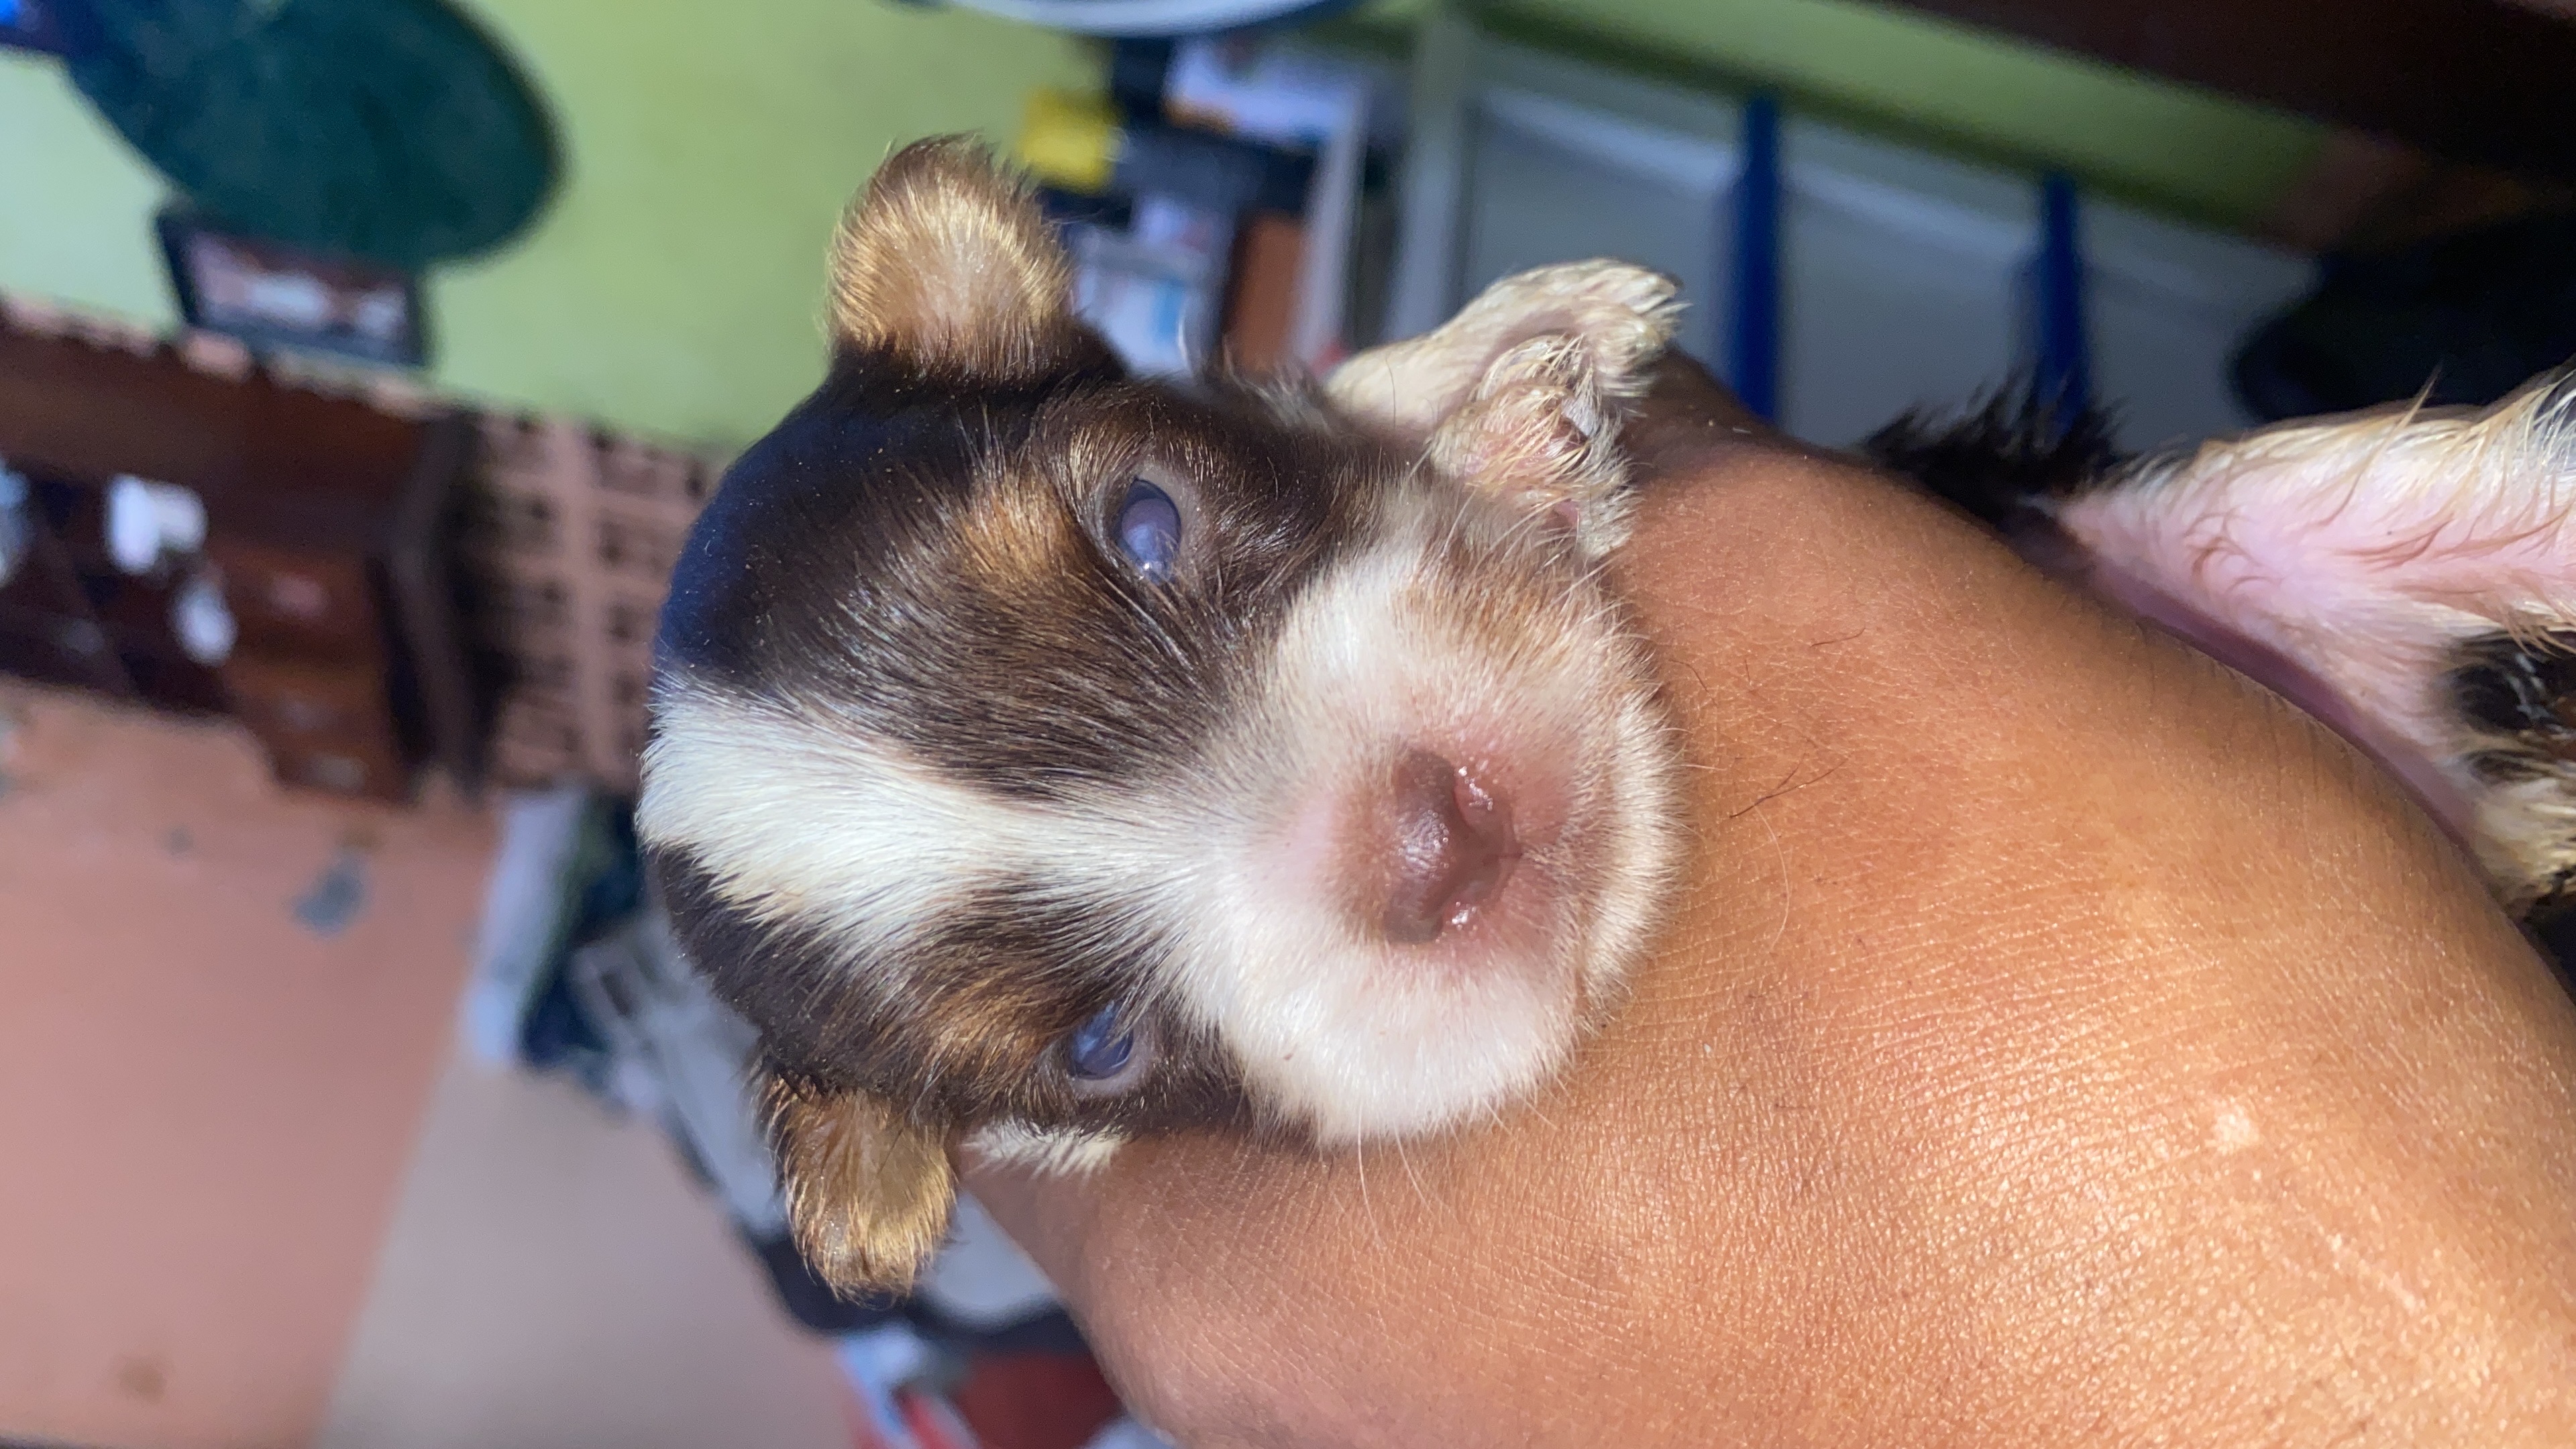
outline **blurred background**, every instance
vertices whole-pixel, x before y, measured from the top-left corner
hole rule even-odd
[[[1078,263],[1079,306],[1138,370],[1310,368],[1436,323],[1490,279],[1545,261],[1614,254],[1673,272],[1691,308],[1682,343],[1790,432],[1839,447],[1897,416],[2017,384],[2108,407],[2128,448],[2411,397],[2484,402],[2576,354],[2576,7],[2563,0],[1515,0],[1489,5],[1291,0],[741,0],[724,8],[537,0],[0,0],[0,1445],[1141,1446],[1044,1282],[974,1210],[921,1292],[899,1303],[836,1303],[795,1258],[741,1080],[749,1037],[680,967],[636,867],[630,820],[651,624],[680,537],[725,464],[821,378],[824,247],[840,208],[890,146],[933,132],[979,131],[1032,172]]]

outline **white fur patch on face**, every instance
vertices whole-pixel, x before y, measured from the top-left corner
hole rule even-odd
[[[990,1165],[1019,1167],[1051,1175],[1079,1175],[1098,1171],[1112,1160],[1125,1140],[1115,1134],[1042,1130],[1020,1122],[996,1122],[970,1133],[962,1145],[968,1153]]]
[[[898,971],[903,941],[978,884],[997,878],[1019,860],[1073,843],[1046,812],[944,779],[857,726],[816,707],[799,708],[744,699],[682,676],[666,676],[656,687],[657,734],[645,753],[637,826],[643,841],[691,851],[724,898],[765,922],[792,921],[822,930],[851,958]],[[892,976],[877,983],[890,994],[904,985]]]
[[[1193,765],[1166,777],[1039,799],[1012,798],[943,776],[821,704],[754,703],[683,675],[662,682],[638,828],[650,844],[688,851],[724,899],[760,918],[828,934],[889,1012],[902,1009],[904,946],[981,887],[1012,879],[1167,948],[1160,997],[1226,1045],[1256,1105],[1328,1143],[1423,1132],[1496,1110],[1556,1068],[1642,949],[1679,850],[1671,750],[1642,653],[1599,590],[1506,508],[1485,503],[1463,520],[1447,490],[1405,489],[1386,501],[1387,516],[1297,596],[1248,698]],[[1478,767],[1525,810],[1527,855],[1485,920],[1419,947],[1392,944],[1350,905],[1330,845],[1300,839],[1302,824],[1376,781],[1408,749]],[[984,1133],[987,1150],[1052,1162],[1092,1150],[1065,1136],[1007,1124]]]
[[[1653,926],[1653,907],[1678,855],[1667,740],[1641,656],[1598,593],[1524,568],[1531,554],[1472,559],[1469,573],[1435,559],[1456,518],[1418,498],[1399,505],[1377,543],[1342,560],[1300,595],[1276,644],[1261,703],[1212,753],[1209,768],[1239,812],[1209,837],[1181,988],[1234,1049],[1247,1083],[1329,1143],[1433,1131],[1496,1108],[1554,1071],[1592,1017],[1606,1006]],[[1405,749],[1476,762],[1523,806],[1549,796],[1550,838],[1531,840],[1515,887],[1530,895],[1508,924],[1418,946],[1392,944],[1353,916],[1331,888],[1330,845],[1297,839],[1299,814],[1338,792],[1359,789]]]

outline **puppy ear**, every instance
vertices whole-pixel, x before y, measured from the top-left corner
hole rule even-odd
[[[768,1090],[773,1142],[781,1165],[792,1226],[799,1249],[825,1282],[846,1296],[908,1288],[945,1241],[956,1192],[943,1139],[902,1116],[884,1099],[863,1091],[830,1091],[777,1079]]]
[[[966,137],[943,137],[911,144],[888,159],[844,216],[832,247],[831,326],[841,347],[879,354],[916,373],[992,382],[1030,381],[1056,369],[1085,349],[1088,338],[1072,311],[1070,263],[1054,230],[1021,181],[1004,171],[981,145]]]

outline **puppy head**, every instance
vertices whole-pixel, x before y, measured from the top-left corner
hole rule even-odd
[[[1673,846],[1670,757],[1645,662],[1571,534],[1340,423],[1307,396],[1218,383],[1188,391],[1130,382],[1070,311],[1065,262],[1042,215],[973,149],[942,141],[896,155],[854,209],[835,250],[836,361],[828,381],[734,467],[692,536],[667,605],[639,825],[692,960],[761,1030],[781,1086],[773,1102],[801,1234],[820,1265],[848,1286],[896,1281],[936,1243],[948,1198],[946,1142],[1060,1155],[1135,1134],[1197,1125],[1280,1131],[1324,1142],[1433,1130],[1498,1106],[1555,1067],[1641,945]]]

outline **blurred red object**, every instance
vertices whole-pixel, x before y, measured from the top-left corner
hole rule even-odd
[[[1080,1449],[1121,1412],[1122,1406],[1093,1359],[1081,1354],[1026,1353],[978,1358],[968,1379],[949,1395],[984,1449]]]
[[[916,1386],[896,1390],[890,1406],[895,1423],[888,1424],[853,1394],[854,1441],[858,1449],[1081,1449],[1122,1412],[1120,1403],[1093,1360],[1081,1354],[1026,1353],[983,1356],[975,1359],[966,1378],[945,1395]]]

